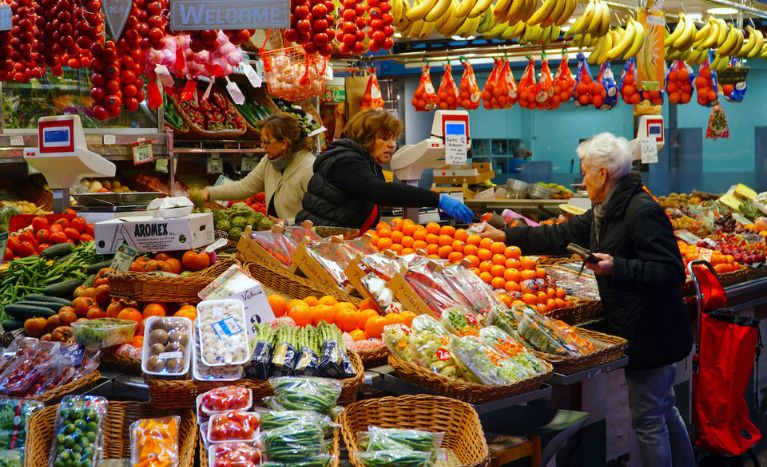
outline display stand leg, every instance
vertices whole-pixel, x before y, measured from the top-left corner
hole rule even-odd
[[[52,194],[53,202],[53,213],[59,214],[70,207],[70,191],[68,187],[63,189],[54,189]]]

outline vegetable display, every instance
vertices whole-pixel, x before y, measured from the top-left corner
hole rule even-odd
[[[42,409],[45,405],[39,401],[16,399],[0,397],[0,465],[7,467],[19,467],[23,466],[27,422],[33,413]]]
[[[298,410],[309,410],[327,414],[335,407],[342,388],[341,383],[329,379],[314,377],[281,377],[269,379],[275,394],[266,403],[273,409]]]
[[[237,111],[233,103],[226,98],[218,89],[213,88],[211,92],[208,100],[199,99],[195,100],[191,99],[187,100],[183,98],[178,99],[174,98],[174,101],[180,113],[184,114],[188,120],[197,130],[207,132],[232,132],[241,133],[245,131],[245,123],[242,116]]]
[[[107,400],[97,396],[66,396],[59,405],[56,418],[53,441],[51,452],[52,465],[56,467],[62,467],[75,464],[79,466],[88,467],[96,466],[102,442],[102,427],[107,411]]]

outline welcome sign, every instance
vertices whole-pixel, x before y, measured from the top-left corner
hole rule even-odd
[[[216,29],[230,30],[237,29],[286,29],[290,26],[289,13],[289,0],[170,0],[170,28],[174,31],[186,31]]]

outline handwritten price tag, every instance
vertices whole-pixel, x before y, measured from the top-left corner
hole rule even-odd
[[[153,162],[155,159],[152,149],[152,142],[148,140],[132,143],[132,150],[133,160],[134,166]]]
[[[258,162],[257,161],[255,157],[251,157],[250,156],[246,157],[243,157],[241,161],[241,171],[244,172],[249,172],[253,170],[256,166]]]
[[[655,141],[650,139],[643,138],[640,139],[641,159],[641,163],[646,164],[657,163],[658,161],[657,145]]]
[[[23,136],[11,136],[10,139],[10,145],[13,146],[24,146],[24,140]]]

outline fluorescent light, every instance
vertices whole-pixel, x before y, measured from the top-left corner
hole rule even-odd
[[[561,27],[560,28],[560,32],[565,32],[569,30],[570,29],[570,25],[565,25]]]
[[[735,14],[739,11],[733,8],[723,7],[717,7],[715,8],[711,8],[706,11],[710,14],[717,15],[731,15]]]
[[[568,23],[572,24],[576,22],[578,18],[572,17],[568,19]]]
[[[403,35],[399,32],[395,32],[393,36],[397,38],[401,38],[402,36]]]
[[[690,14],[686,14],[686,18],[696,21],[702,19],[702,14],[700,13],[688,13]]]

